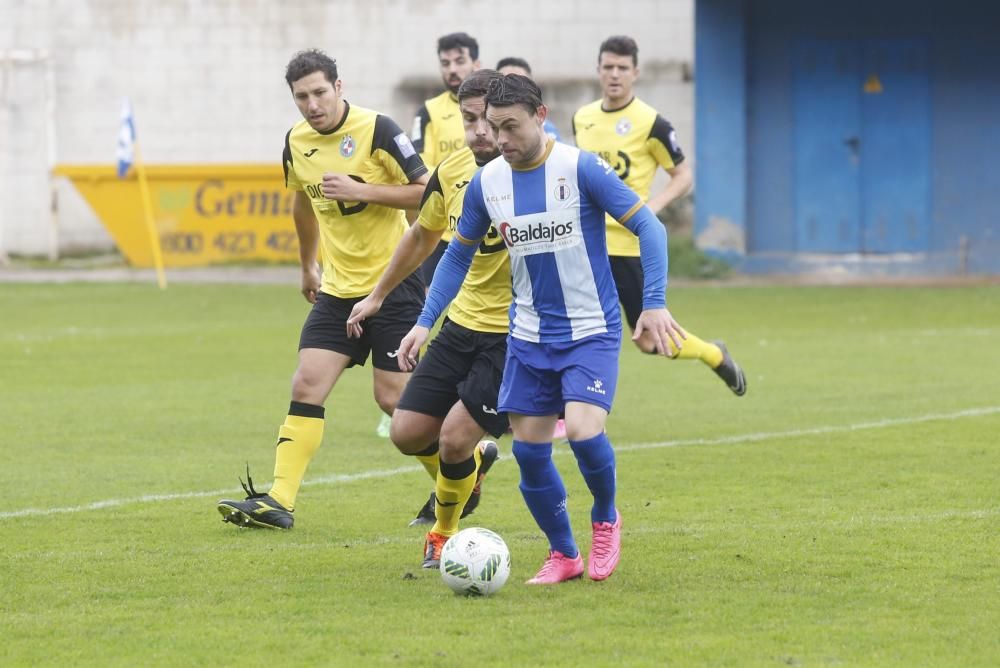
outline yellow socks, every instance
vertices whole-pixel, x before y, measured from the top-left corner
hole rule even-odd
[[[422,464],[432,480],[437,480],[439,469],[439,443],[436,441],[429,446],[429,447],[422,451],[413,455]]]
[[[679,354],[673,359],[699,359],[713,369],[719,366],[723,360],[723,355],[721,350],[717,345],[707,342],[688,332],[687,338],[682,341],[682,347]],[[671,356],[675,355],[677,350],[669,340]]]
[[[473,456],[462,462],[455,464],[441,462],[435,488],[436,504],[435,508],[436,518],[432,531],[445,536],[451,536],[457,533],[461,514],[474,489],[481,460],[480,448],[476,446]]]
[[[298,491],[308,465],[321,443],[324,429],[324,407],[292,401],[285,422],[279,429],[274,471],[274,481],[269,492],[270,496],[287,509],[293,510]]]

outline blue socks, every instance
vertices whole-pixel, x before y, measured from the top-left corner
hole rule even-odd
[[[615,522],[617,518],[615,506],[616,480],[615,455],[606,434],[602,433],[583,441],[570,441],[570,445],[576,457],[579,468],[594,498],[591,516],[591,522]]]
[[[579,552],[572,534],[566,503],[566,491],[560,476],[552,461],[552,442],[537,444],[514,440],[512,450],[520,468],[521,477],[520,490],[527,506],[537,523],[548,539],[552,550],[556,550],[571,558],[575,558]]]

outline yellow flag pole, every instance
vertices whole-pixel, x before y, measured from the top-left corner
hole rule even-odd
[[[134,165],[136,170],[144,212],[144,216],[150,241],[159,288],[164,291],[167,286],[159,235],[155,224],[149,188],[137,138],[134,143]]]

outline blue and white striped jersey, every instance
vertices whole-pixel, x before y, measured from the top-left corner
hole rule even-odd
[[[544,343],[577,340],[598,333],[622,331],[617,294],[608,259],[605,231],[605,211],[624,223],[643,206],[638,196],[597,156],[567,145],[550,142],[545,159],[536,167],[526,170],[515,170],[503,159],[492,160],[475,175],[467,190],[457,232],[462,239],[477,240],[486,235],[492,225],[502,237],[510,254],[513,296],[510,313],[512,337],[527,341]]]

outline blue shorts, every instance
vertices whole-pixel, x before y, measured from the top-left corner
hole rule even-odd
[[[498,410],[520,415],[538,416],[561,414],[567,401],[577,401],[600,406],[610,413],[616,389],[621,338],[620,331],[589,336],[576,341],[552,343],[533,343],[509,337],[505,365],[498,403]]]

